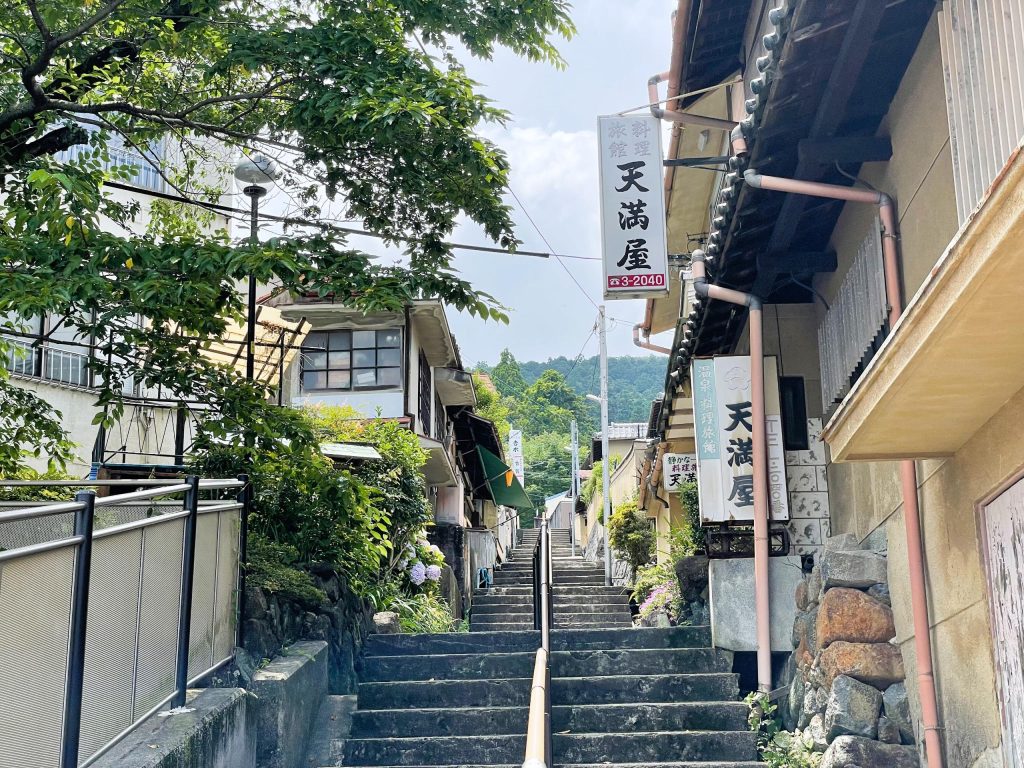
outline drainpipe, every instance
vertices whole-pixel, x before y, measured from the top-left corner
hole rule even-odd
[[[700,296],[748,307],[749,322],[751,385],[751,411],[753,451],[754,495],[754,573],[757,649],[758,687],[760,692],[769,693],[772,688],[771,661],[768,549],[769,524],[768,519],[767,454],[765,416],[762,302],[760,297],[708,283],[705,268],[705,254],[701,249],[692,253],[691,267],[694,290]]]
[[[648,308],[647,316],[645,317],[646,327],[644,323],[637,324],[633,326],[633,341],[636,347],[662,354],[670,354],[671,349],[651,343],[648,338],[642,337],[642,331],[648,331],[650,322],[649,316],[650,311]],[[648,307],[650,302],[648,299]]]
[[[928,768],[942,768],[943,760],[933,668],[923,555],[916,464],[914,460],[901,460],[899,469],[904,516],[918,681]],[[884,193],[816,182],[801,181],[758,174],[753,168],[744,172],[744,182],[753,188],[877,205],[882,226],[883,268],[891,329],[903,312],[900,288],[899,260],[897,248],[898,226],[893,200]]]

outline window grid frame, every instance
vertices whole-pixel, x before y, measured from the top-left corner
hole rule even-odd
[[[299,371],[299,389],[302,394],[338,392],[345,393],[403,391],[403,381],[404,369],[403,354],[405,339],[404,329],[400,327],[379,328],[329,328],[312,330],[309,335],[324,334],[325,338],[323,348],[307,348],[305,342],[300,350]],[[398,371],[397,384],[356,385],[356,371],[374,371],[375,380],[379,381],[381,371]],[[327,386],[330,374],[348,372],[349,382],[347,387]],[[374,346],[355,347],[355,334],[359,332],[369,332],[374,334]],[[374,352],[374,365],[355,365],[355,352]],[[324,374],[325,387],[306,387],[306,374]],[[380,354],[387,351],[397,351],[398,365],[380,365]],[[330,364],[330,354],[348,353],[348,365],[335,367]],[[347,347],[332,348],[331,334],[348,334]],[[398,334],[397,345],[381,345],[381,334]],[[310,367],[310,355],[324,354],[324,367]]]

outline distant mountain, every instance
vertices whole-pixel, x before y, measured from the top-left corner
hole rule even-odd
[[[667,357],[654,355],[641,357],[610,357],[608,362],[609,376],[609,419],[615,422],[646,422],[649,418],[652,400],[660,397],[664,390],[664,381],[667,369]],[[532,361],[518,362],[523,378],[528,385],[534,383],[545,370],[554,370],[565,376],[570,387],[580,395],[599,394],[599,357],[582,358],[578,363],[562,356],[542,362]],[[481,368],[492,368],[482,364]]]

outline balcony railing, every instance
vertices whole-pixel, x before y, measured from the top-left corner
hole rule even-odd
[[[75,386],[90,386],[89,354],[66,349],[56,344],[45,343],[37,346],[28,341],[4,337],[4,342],[9,345],[5,366],[11,373],[27,376],[32,376],[63,384]]]

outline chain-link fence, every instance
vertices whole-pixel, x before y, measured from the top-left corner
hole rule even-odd
[[[0,768],[78,768],[88,765],[145,718],[165,706],[184,704],[185,688],[231,660],[236,643],[242,523],[249,492],[245,478],[221,480],[189,479],[144,490],[98,498],[90,491],[80,492],[72,502],[8,503],[0,507]],[[200,501],[200,496],[230,497]]]

